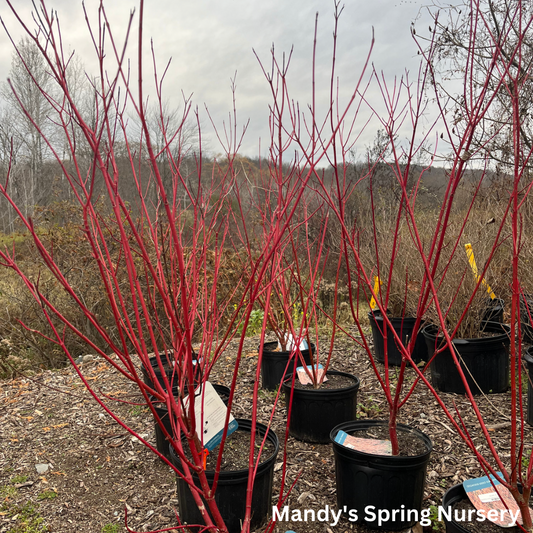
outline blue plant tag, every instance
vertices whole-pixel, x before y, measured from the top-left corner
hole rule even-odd
[[[207,442],[203,446],[210,452],[221,443],[223,434],[223,428]],[[233,433],[238,427],[238,423],[234,418],[228,425],[227,437],[228,436]]]
[[[298,368],[297,366],[297,371],[304,371],[304,367],[303,366],[299,366]],[[322,370],[324,368],[322,364],[319,364],[317,368],[318,370]],[[307,365],[307,367],[311,372],[313,367],[311,365]]]

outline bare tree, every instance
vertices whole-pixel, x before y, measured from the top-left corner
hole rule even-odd
[[[8,80],[1,90],[2,95],[11,109],[13,121],[12,125],[16,132],[16,137],[21,140],[21,147],[18,160],[19,164],[25,163],[26,171],[14,174],[25,181],[17,184],[18,189],[24,190],[25,201],[24,201],[25,212],[30,213],[42,194],[50,188],[43,186],[39,187],[38,183],[43,177],[43,167],[46,149],[42,139],[42,133],[48,133],[54,128],[49,116],[51,107],[45,93],[53,94],[53,83],[47,71],[45,63],[36,45],[27,38],[19,42],[17,50],[13,53],[11,67]],[[28,112],[21,112],[22,107]]]
[[[533,96],[533,81],[530,76],[533,65],[533,27],[523,28],[523,21],[533,16],[533,4],[516,0],[481,0],[474,2],[463,0],[453,5],[435,0],[431,10],[434,21],[430,40],[435,52],[432,58],[432,64],[436,84],[441,96],[448,99],[447,109],[453,134],[460,135],[470,118],[465,115],[465,101],[466,89],[461,83],[465,69],[469,68],[472,73],[472,90],[480,91],[488,84],[494,95],[483,118],[482,125],[475,133],[471,156],[484,156],[488,153],[492,161],[496,161],[500,168],[510,170],[513,157],[513,135],[511,105],[514,90],[520,94],[518,114],[521,131],[521,153],[527,152],[533,147],[533,116],[530,109]],[[494,68],[493,43],[498,43],[503,58],[507,61],[509,72],[503,73]],[[517,80],[517,87],[504,87],[500,82],[503,75]],[[482,20],[476,32],[472,33],[472,20]],[[455,93],[446,90],[444,86],[455,86]],[[517,47],[518,39],[522,39],[522,47]],[[457,79],[457,85],[449,83]]]

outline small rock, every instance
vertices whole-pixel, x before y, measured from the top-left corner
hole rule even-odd
[[[38,474],[43,474],[47,472],[49,470],[50,466],[49,464],[36,464],[35,467]]]
[[[132,442],[135,443],[140,443],[142,444],[138,437],[132,436],[131,439]],[[149,435],[146,433],[140,433],[139,435],[142,439],[146,439]]]
[[[18,489],[21,488],[32,486],[35,483],[32,481],[26,481],[28,482],[14,484],[14,487]]]
[[[95,357],[94,355],[84,355],[83,358],[82,362],[85,363],[92,361],[96,358]]]
[[[305,492],[304,492],[299,496],[297,500],[299,504],[301,504],[307,500],[314,500],[316,499],[312,493],[307,491]]]

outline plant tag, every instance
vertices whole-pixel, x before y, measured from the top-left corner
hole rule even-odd
[[[210,452],[221,443],[226,417],[227,407],[222,400],[210,382],[206,381],[203,386],[198,387],[195,392],[195,403],[196,433],[203,447]],[[229,435],[237,429],[238,423],[230,413],[227,435]],[[185,405],[188,406],[188,396],[185,400]]]
[[[292,335],[293,334],[288,334],[287,341],[286,345],[287,351],[291,352],[295,350],[296,350],[296,345],[297,343]],[[299,346],[300,351],[307,350],[308,348],[308,344],[306,340],[302,339]],[[278,340],[278,349],[281,350],[281,346]]]
[[[485,476],[478,478],[466,480],[462,483],[468,497],[473,506],[479,511],[482,511],[484,516],[490,521],[499,526],[505,528],[512,527],[517,524],[522,524],[521,514],[518,505],[507,488],[499,483],[493,475]]]
[[[306,372],[303,366],[299,366],[301,367],[297,367],[297,376],[300,383],[304,385],[312,384],[312,381],[309,376]],[[317,378],[317,381],[320,381],[325,371],[323,366],[319,363],[316,374]],[[312,375],[312,366],[307,364],[307,367]],[[323,382],[327,381],[327,377],[324,377]]]
[[[373,439],[362,438],[351,436],[341,430],[339,430],[334,441],[348,448],[374,455],[392,455],[392,451],[391,442],[387,440]]]

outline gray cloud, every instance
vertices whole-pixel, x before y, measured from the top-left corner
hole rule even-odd
[[[145,0],[145,81],[148,86],[153,79],[151,73],[150,36],[156,50],[158,69],[162,71],[168,59],[172,59],[165,86],[166,98],[177,105],[183,100],[180,94],[193,95],[193,101],[202,111],[207,104],[214,121],[220,126],[226,121],[232,105],[230,82],[236,72],[238,113],[242,123],[250,120],[249,130],[242,149],[246,155],[257,156],[258,138],[262,138],[262,147],[268,143],[268,107],[271,101],[269,88],[253,51],[255,49],[266,69],[270,68],[270,50],[273,43],[279,60],[283,51],[287,53],[294,47],[289,77],[292,97],[301,101],[305,107],[310,101],[312,52],[315,12],[319,12],[319,22],[316,78],[320,105],[325,108],[328,98],[331,61],[333,21],[333,0],[272,0],[265,2],[246,0],[197,0],[193,2],[170,0]],[[368,50],[373,27],[376,40],[372,61],[378,70],[383,70],[390,80],[403,74],[406,68],[417,71],[416,47],[410,33],[410,23],[417,15],[422,3],[390,0],[348,0],[340,21],[337,63],[337,73],[343,88],[341,98],[346,99],[358,78]],[[80,2],[71,0],[51,0],[48,5],[59,12],[64,40],[81,56],[89,72],[96,69]],[[130,0],[113,0],[106,7],[113,30],[119,40],[123,38],[129,11],[137,6]],[[8,76],[12,48],[3,34],[0,39],[0,80]],[[17,41],[21,34],[4,4],[0,12]],[[97,0],[86,0],[92,23],[96,21]],[[28,2],[19,0],[14,3],[30,23]],[[135,32],[130,43],[130,56],[135,59],[137,43]],[[365,133],[364,142],[371,142],[376,128]],[[136,31],[138,21],[136,17],[134,25]]]

